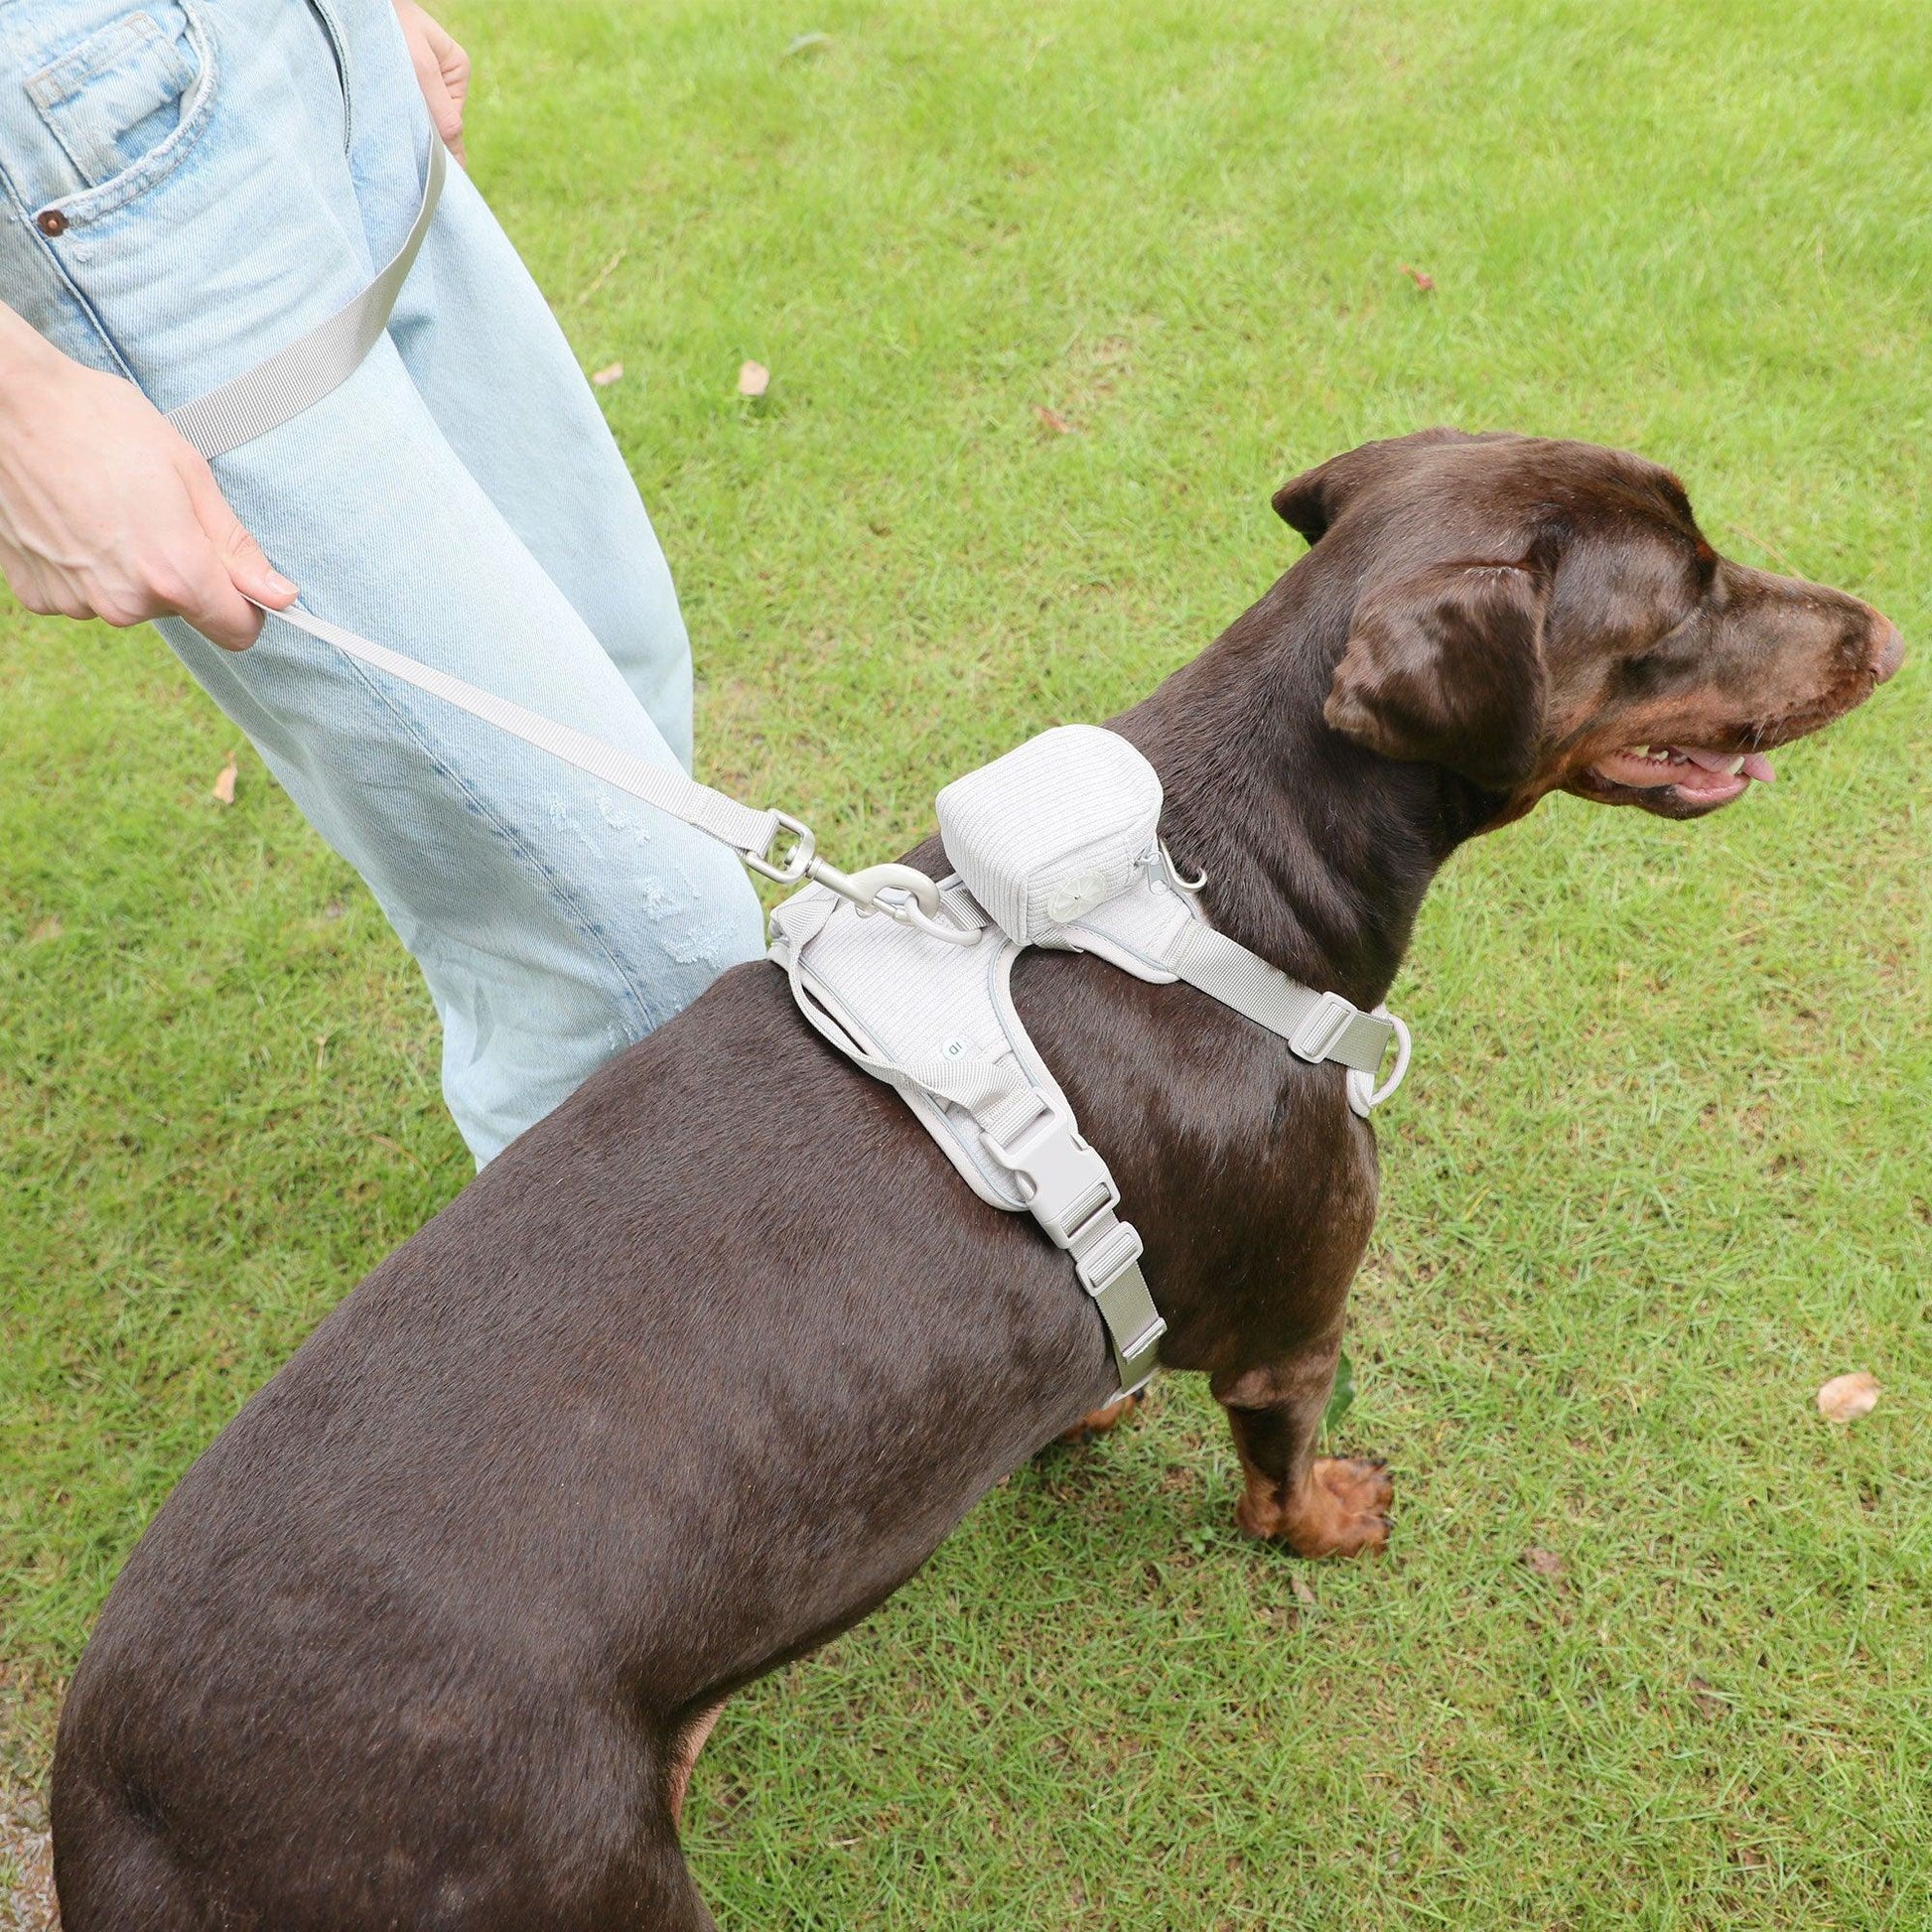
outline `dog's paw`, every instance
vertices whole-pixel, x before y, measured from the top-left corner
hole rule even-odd
[[[1057,1439],[1062,1444],[1079,1445],[1112,1431],[1139,1411],[1144,1401],[1144,1392],[1138,1392],[1120,1397],[1086,1416]]]
[[[1237,1522],[1245,1534],[1282,1542],[1302,1557],[1348,1556],[1377,1552],[1387,1547],[1391,1526],[1388,1511],[1393,1499],[1393,1483],[1383,1460],[1362,1458],[1316,1458],[1302,1486],[1290,1496],[1251,1485],[1237,1506]]]

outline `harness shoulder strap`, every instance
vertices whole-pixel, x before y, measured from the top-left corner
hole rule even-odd
[[[1190,921],[1181,931],[1171,962],[1177,978],[1284,1037],[1298,1056],[1312,1061],[1332,1060],[1370,1075],[1378,1070],[1395,1032],[1392,1021],[1362,1012],[1333,991],[1318,993],[1296,982],[1242,945],[1199,921]]]
[[[955,880],[941,888],[953,916],[978,934],[969,951],[859,910],[822,888],[809,888],[773,911],[771,956],[786,972],[796,1005],[807,1022],[859,1068],[898,1090],[957,1170],[989,1204],[1030,1214],[1054,1245],[1066,1253],[1105,1324],[1123,1394],[1141,1388],[1157,1369],[1159,1344],[1166,1330],[1139,1263],[1144,1249],[1139,1232],[1115,1213],[1122,1198],[1105,1160],[1082,1137],[1070,1105],[1039,1059],[1004,986],[1018,943],[992,925]]]
[[[1043,944],[1093,952],[1134,975],[1158,983],[1179,979],[1285,1039],[1297,1055],[1311,1062],[1335,1061],[1366,1076],[1377,1073],[1391,1041],[1399,1038],[1399,1025],[1386,1015],[1363,1013],[1338,994],[1303,986],[1247,948],[1209,925],[1188,894],[1166,883],[1150,866],[1132,888],[1040,937]]]

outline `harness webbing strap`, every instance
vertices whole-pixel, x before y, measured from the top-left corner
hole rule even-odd
[[[432,132],[421,205],[399,251],[363,290],[336,314],[242,374],[171,412],[169,420],[191,445],[211,461],[287,422],[323,398],[353,373],[386,329],[395,301],[427,234],[445,179],[448,160],[443,142]]]
[[[597,739],[373,642],[297,607],[266,613],[330,644],[346,655],[401,680],[664,812],[752,858],[764,859],[781,822],[776,810],[759,811],[689,777],[678,767],[649,763]]]
[[[1138,1231],[1115,1213],[1121,1198],[1104,1160],[1082,1139],[1067,1105],[1035,1085],[1012,1050],[993,1058],[983,1051],[896,1058],[860,1028],[818,979],[805,955],[832,920],[853,915],[850,906],[823,889],[812,889],[782,903],[772,914],[773,957],[787,973],[795,1003],[804,1019],[855,1065],[912,1100],[917,1095],[970,1115],[977,1143],[1006,1175],[1010,1186],[1051,1242],[1067,1254],[1105,1325],[1123,1394],[1142,1387],[1159,1366],[1159,1343],[1167,1331],[1139,1263],[1144,1247]],[[988,920],[957,881],[942,886],[948,905],[985,934]],[[882,923],[876,930],[897,957],[932,944]],[[983,939],[1003,961],[1021,950],[1003,931]],[[1013,1206],[1012,1195],[996,1204]]]
[[[1205,924],[1193,922],[1181,928],[1178,944],[1168,962],[1178,978],[1288,1040],[1295,1053],[1312,1061],[1331,1060],[1372,1075],[1378,1071],[1395,1031],[1392,1021],[1359,1011],[1336,994],[1316,992],[1294,981],[1254,953]]]

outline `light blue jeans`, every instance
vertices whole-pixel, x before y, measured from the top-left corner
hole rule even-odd
[[[128,376],[169,410],[250,366],[342,306],[394,251],[418,205],[430,124],[388,0],[0,0],[0,295],[71,357]],[[457,167],[385,338],[347,383],[299,418],[213,465],[227,499],[310,610],[650,760],[690,762],[691,658],[669,572],[622,460],[544,301],[468,178]],[[361,874],[424,973],[444,1027],[443,1090],[480,1164],[569,1094],[599,1063],[684,1007],[724,968],[760,951],[760,915],[747,878],[723,847],[270,619],[256,647],[230,656],[178,621],[159,626],[193,673],[249,738],[312,823]]]

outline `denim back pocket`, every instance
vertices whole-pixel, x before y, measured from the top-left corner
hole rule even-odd
[[[120,16],[26,78],[25,87],[41,118],[89,191],[154,163],[165,165],[165,153],[180,146],[211,77],[206,38],[181,4],[160,4]]]

